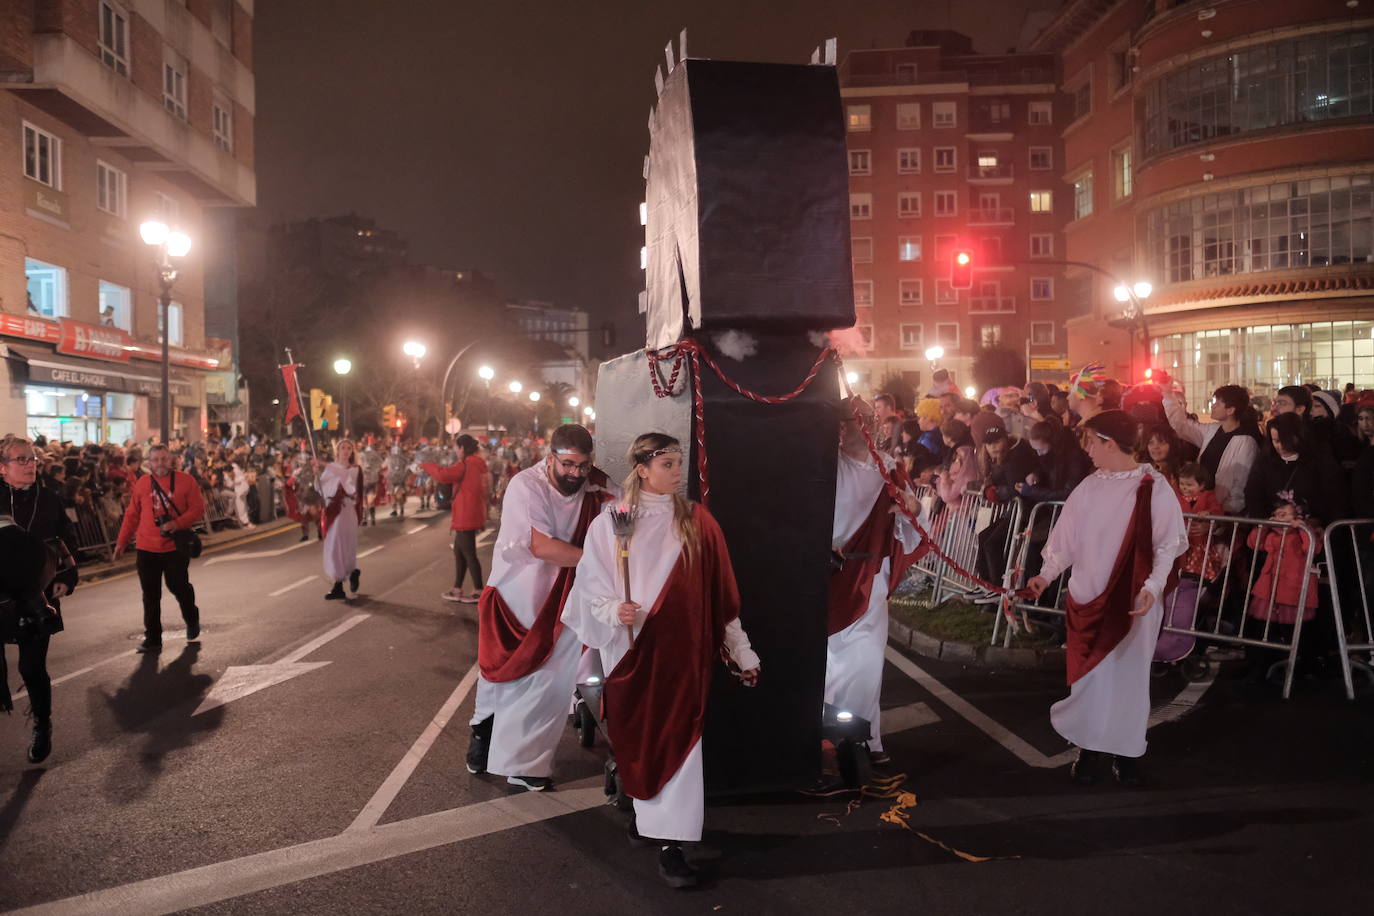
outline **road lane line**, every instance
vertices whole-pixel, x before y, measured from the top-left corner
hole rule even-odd
[[[207,561],[203,565],[207,566],[225,562],[252,559],[277,557],[309,545],[309,541],[300,541],[289,546],[275,550],[267,551],[248,552],[217,557]]]
[[[349,618],[315,639],[308,642],[274,664],[286,664],[298,662],[332,640],[342,635],[355,626],[369,618],[370,614],[362,613]]]
[[[378,823],[465,699],[475,685],[479,666],[473,664],[448,699],[348,828],[345,833],[371,829]]]
[[[406,531],[405,534],[408,535],[412,535],[422,531],[427,530],[427,525],[420,525]]]
[[[368,556],[384,549],[388,545],[382,544],[357,554],[358,559]]]
[[[137,654],[135,650],[131,649],[99,661],[86,667],[51,680],[51,686],[55,686],[83,675],[89,673],[99,667],[118,660],[133,656]],[[12,695],[16,700],[27,694],[26,688],[22,687]]]
[[[881,711],[881,733],[885,736],[939,722],[941,717],[924,702],[918,702],[913,704]]]
[[[600,776],[574,783],[555,792],[528,792],[420,816],[367,830],[347,831],[338,835],[32,906],[11,913],[33,916],[107,916],[112,913],[169,914],[267,890],[587,810],[605,805]]]
[[[1172,701],[1152,710],[1146,728],[1151,728],[1157,725],[1176,720],[1193,710],[1201,698],[1215,681],[1218,670],[1214,665],[1211,672],[1204,680],[1190,683]]]
[[[267,597],[277,597],[298,587],[313,581],[317,578],[314,574],[303,578],[291,584],[277,590],[269,593]]]

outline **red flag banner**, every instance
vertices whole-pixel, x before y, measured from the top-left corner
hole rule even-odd
[[[286,413],[283,423],[288,429],[294,417],[302,416],[300,405],[300,398],[296,374],[301,364],[292,364],[279,366],[285,384],[287,399]]]

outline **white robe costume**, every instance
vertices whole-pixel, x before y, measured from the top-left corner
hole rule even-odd
[[[870,749],[881,751],[880,697],[889,619],[887,605],[890,587],[891,560],[886,558],[874,578],[868,608],[853,624],[828,638],[824,698],[826,702],[866,719],[871,723]],[[884,484],[884,478],[870,457],[861,462],[840,452],[837,470],[837,486],[832,533],[832,549],[843,550],[869,516]],[[896,521],[896,533],[904,552],[909,553],[919,547],[921,536],[900,512]],[[883,455],[888,470],[895,466],[895,459]],[[918,516],[924,528],[926,522],[922,506]]]
[[[326,509],[341,487],[345,495],[338,514],[328,526],[323,547],[325,573],[328,578],[336,582],[345,581],[357,566],[357,550],[358,528],[357,501],[362,497],[358,492],[357,482],[359,474],[356,467],[337,463],[328,464],[320,476],[319,485]]]
[[[599,650],[606,674],[610,674],[630,648],[628,628],[619,622],[618,609],[624,594],[619,568],[618,547],[609,515],[605,511],[592,522],[572,590],[566,603],[562,620],[590,648]],[[630,546],[630,595],[641,607],[636,633],[656,602],[681,553],[681,542],[677,533],[671,496],[642,493]],[[704,815],[704,790],[701,742],[699,738],[681,766],[654,799],[633,799],[637,829],[643,837],[692,843],[701,839]],[[741,670],[749,670],[761,664],[737,618],[725,627],[725,648]],[[608,735],[614,749],[615,735]]]
[[[490,773],[506,776],[552,777],[556,747],[565,726],[582,648],[576,633],[565,627],[547,661],[537,670],[517,680],[497,683],[479,677],[472,725],[476,725],[494,714],[487,764]],[[575,532],[587,486],[567,497],[549,481],[546,464],[542,462],[523,471],[510,480],[502,505],[501,522],[494,548],[488,586],[496,589],[523,627],[531,627],[560,570],[531,553],[531,528],[557,540],[570,541]]]
[[[1094,601],[1106,587],[1127,533],[1142,476],[1149,473],[1156,478],[1150,498],[1154,565],[1145,585],[1157,598],[1148,614],[1134,618],[1129,632],[1111,652],[1071,686],[1071,696],[1053,705],[1049,716],[1056,731],[1077,747],[1124,757],[1142,757],[1146,750],[1146,732],[1150,709],[1150,667],[1163,618],[1163,590],[1174,560],[1188,550],[1186,527],[1177,496],[1168,482],[1143,463],[1133,470],[1112,472],[1099,470],[1085,478],[1071,493],[1044,547],[1041,575],[1050,582],[1071,566],[1068,590],[1076,602]]]

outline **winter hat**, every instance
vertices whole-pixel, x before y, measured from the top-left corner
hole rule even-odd
[[[1340,407],[1341,399],[1338,393],[1333,391],[1320,390],[1312,393],[1314,400],[1320,400],[1327,411],[1329,417],[1336,418],[1340,415]]]

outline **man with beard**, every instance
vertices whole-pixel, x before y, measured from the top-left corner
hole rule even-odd
[[[509,784],[540,792],[551,786],[555,751],[568,711],[581,652],[579,638],[559,620],[589,526],[605,501],[620,494],[592,464],[593,439],[585,428],[571,424],[558,427],[551,437],[548,457],[511,478],[504,499],[499,533],[493,551],[491,577],[479,600],[479,680],[466,768],[473,774],[488,772],[505,776]]]

